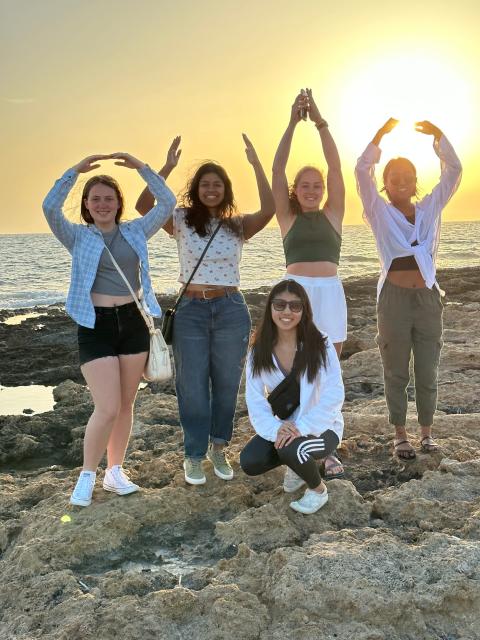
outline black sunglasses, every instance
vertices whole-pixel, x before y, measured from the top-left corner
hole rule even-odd
[[[416,176],[409,174],[405,174],[402,176],[393,176],[390,178],[390,182],[395,186],[400,186],[402,183],[409,184],[416,182]]]
[[[280,298],[276,298],[272,300],[272,305],[275,310],[280,312],[285,310],[288,307],[294,313],[299,313],[303,311],[303,304],[300,300],[288,301]]]

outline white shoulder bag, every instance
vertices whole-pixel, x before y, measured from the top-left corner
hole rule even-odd
[[[169,349],[160,330],[155,328],[153,318],[146,313],[124,274],[111,253],[107,246],[104,246],[109,254],[113,264],[124,281],[136,303],[139,310],[146,324],[150,334],[150,349],[149,354],[143,375],[147,381],[164,381],[172,378],[172,370],[170,358]]]

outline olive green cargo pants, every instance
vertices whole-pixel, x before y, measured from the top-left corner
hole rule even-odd
[[[376,339],[380,352],[383,365],[385,397],[389,413],[389,422],[397,427],[406,425],[407,401],[407,388],[409,381],[409,366],[412,353],[414,361],[415,393],[418,421],[421,426],[431,426],[437,402],[437,390],[438,368],[442,341],[443,321],[442,323],[443,307],[439,291],[436,287],[432,288],[411,289],[397,286],[386,280],[379,298],[377,308],[377,317],[378,333]]]

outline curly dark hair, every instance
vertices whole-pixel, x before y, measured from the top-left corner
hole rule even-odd
[[[273,350],[278,338],[278,329],[272,318],[271,305],[274,298],[286,291],[297,296],[303,304],[303,312],[297,328],[297,350],[296,369],[300,377],[306,370],[309,383],[314,381],[320,368],[326,366],[326,343],[327,339],[317,328],[314,323],[312,309],[305,289],[294,280],[287,279],[281,281],[274,286],[268,295],[263,316],[251,339],[252,363],[252,368],[254,375],[260,375],[262,370],[271,371],[276,368],[273,359]]]
[[[197,234],[204,238],[211,230],[210,224],[212,217],[208,208],[200,201],[198,193],[200,181],[205,174],[212,173],[216,174],[223,183],[225,191],[223,200],[219,206],[219,218],[224,220],[223,227],[227,228],[238,237],[242,237],[242,229],[240,219],[237,215],[237,208],[235,203],[231,181],[223,167],[215,162],[210,161],[201,165],[197,170],[187,185],[186,190],[181,197],[181,204],[187,211],[185,218],[186,225],[194,229]]]
[[[120,187],[117,181],[113,177],[106,175],[97,175],[89,179],[84,185],[81,200],[81,209],[80,214],[83,221],[89,224],[94,224],[94,221],[90,213],[85,204],[85,199],[87,199],[91,188],[98,184],[102,184],[111,188],[115,191],[119,202],[119,207],[115,218],[115,222],[117,225],[124,212],[124,198]]]

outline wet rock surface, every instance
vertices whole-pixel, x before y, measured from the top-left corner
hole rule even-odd
[[[408,425],[418,456],[408,463],[394,457],[384,400],[381,367],[375,344],[375,278],[346,282],[349,309],[349,335],[342,362],[346,387],[345,436],[340,452],[346,466],[346,478],[329,482],[329,503],[314,516],[303,516],[288,508],[293,496],[282,492],[282,469],[248,479],[239,468],[238,455],[251,434],[242,393],[239,399],[235,435],[229,450],[236,477],[229,483],[216,478],[208,461],[204,462],[208,484],[198,487],[185,486],[182,469],[181,432],[173,384],[150,385],[139,392],[132,437],[125,466],[143,491],[122,498],[103,491],[100,472],[91,508],[69,507],[68,498],[81,463],[83,431],[93,406],[78,367],[74,324],[55,306],[15,327],[0,323],[0,385],[54,384],[55,410],[31,416],[0,416],[0,638],[7,640],[49,639],[150,640],[166,639],[311,640],[321,638],[343,640],[479,640],[480,636],[480,274],[478,268],[441,272],[438,279],[447,293],[444,319],[445,329],[435,433],[442,450],[433,454],[421,453],[412,388]],[[261,290],[246,294],[255,324],[267,293]],[[13,313],[2,311],[0,321]],[[161,299],[164,309],[172,301]]]

